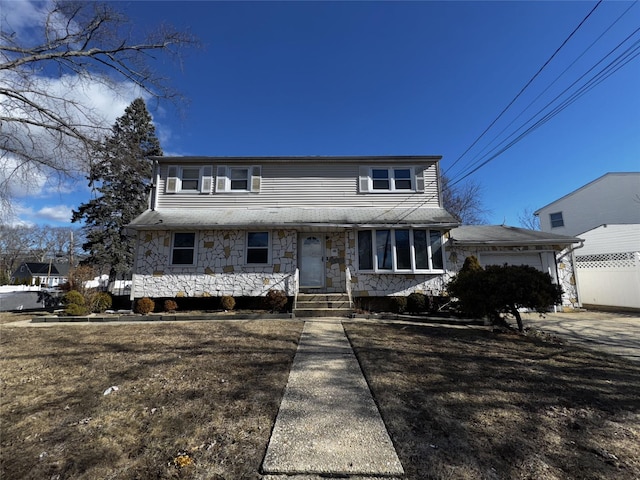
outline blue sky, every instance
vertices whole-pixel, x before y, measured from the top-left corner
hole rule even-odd
[[[171,104],[149,105],[166,155],[442,155],[441,167],[454,182],[490,157],[484,156],[567,88],[552,109],[640,38],[640,3],[604,1],[490,130],[476,144],[472,145],[560,46],[598,2],[492,2],[167,2],[121,2],[113,4],[129,16],[135,28],[143,31],[165,21],[196,35],[204,47],[188,52],[181,66],[160,59],[154,66],[188,99],[179,113]],[[489,211],[487,222],[519,225],[518,217],[526,209],[535,210],[610,171],[639,171],[640,165],[640,59],[635,58],[524,138],[467,178],[482,186],[482,202]],[[82,182],[63,191],[21,199],[23,221],[66,226],[65,213],[90,197]],[[611,56],[605,56],[631,34],[632,38]]]

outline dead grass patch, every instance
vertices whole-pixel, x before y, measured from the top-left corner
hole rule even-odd
[[[161,479],[178,478],[201,479],[260,479],[258,472],[286,383],[302,326],[301,322],[270,320],[264,321],[195,322],[112,325],[81,324],[18,328],[5,325],[0,331],[0,478],[41,479]],[[119,390],[103,395],[110,386],[117,386]]]
[[[634,480],[640,478],[640,365],[593,351],[526,337],[493,333],[485,330],[419,326],[346,323],[345,327],[375,397],[409,479],[455,479],[459,480],[498,479],[560,480],[567,479],[603,479]]]

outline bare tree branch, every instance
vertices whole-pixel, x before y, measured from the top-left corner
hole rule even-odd
[[[188,34],[161,25],[145,37],[132,28],[122,14],[107,4],[51,0],[41,12],[38,36],[12,31],[5,14],[0,20],[0,208],[0,214],[10,208],[17,177],[27,181],[37,176],[61,179],[88,171],[95,148],[104,138],[112,120],[103,118],[92,105],[88,95],[80,96],[91,85],[100,85],[117,95],[126,87],[130,95],[140,96],[140,92],[157,99],[178,99],[179,95],[167,85],[167,81],[152,70],[150,65],[159,54],[177,58],[184,47],[197,46],[196,40]]]
[[[482,187],[478,184],[470,181],[451,187],[447,176],[441,177],[441,185],[444,208],[463,224],[481,224],[486,223],[486,216],[489,212],[484,206],[482,202]]]

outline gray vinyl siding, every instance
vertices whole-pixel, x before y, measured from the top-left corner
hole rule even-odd
[[[414,206],[439,207],[439,195],[436,162],[416,164],[407,163],[402,166],[413,166],[416,172],[423,170],[425,181],[425,191],[408,193],[358,193],[359,167],[364,164],[307,164],[303,165],[270,163],[262,164],[262,177],[260,193],[241,192],[204,194],[194,193],[165,193],[168,165],[161,165],[160,176],[157,186],[157,208],[209,208],[214,207],[227,208],[268,207],[372,207],[387,208],[396,207],[400,204],[405,208]],[[213,165],[215,174],[217,165]]]

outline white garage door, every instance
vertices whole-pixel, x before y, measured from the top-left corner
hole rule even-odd
[[[484,253],[486,254],[481,254],[479,260],[482,266],[493,265],[502,265],[506,264],[511,265],[529,265],[541,271],[547,271],[543,267],[541,258],[539,254],[524,254],[502,253]]]

